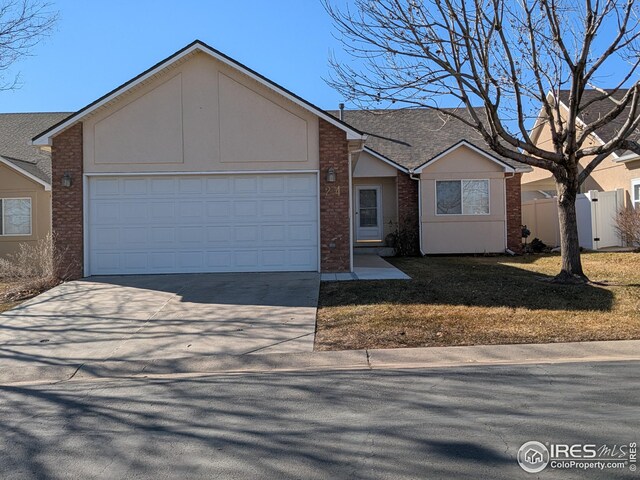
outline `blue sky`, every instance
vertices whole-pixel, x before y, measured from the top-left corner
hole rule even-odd
[[[56,29],[33,50],[31,56],[18,62],[7,75],[20,73],[21,89],[0,92],[0,112],[53,111],[76,111],[196,39],[202,40],[322,108],[335,109],[342,98],[322,80],[330,75],[328,59],[332,50],[346,60],[350,58],[342,53],[342,45],[333,37],[334,27],[319,0],[50,0],[60,16]],[[614,82],[616,75],[608,79],[607,72],[616,72],[619,60],[613,60],[600,80],[603,87]],[[332,0],[334,4],[348,0]]]
[[[54,8],[59,11],[60,18],[55,31],[32,51],[32,56],[21,60],[9,74],[19,73],[22,85],[18,90],[0,92],[0,112],[52,111],[75,111],[151,66],[197,38],[207,43],[321,107],[335,109],[341,97],[322,81],[329,75],[328,57],[331,49],[339,50],[340,46],[332,36],[332,25],[319,0],[180,0],[54,0]]]

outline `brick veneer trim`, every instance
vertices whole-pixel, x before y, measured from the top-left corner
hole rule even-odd
[[[52,147],[52,228],[55,254],[54,263],[55,274],[61,279],[68,280],[84,277],[83,266],[84,260],[83,203],[83,136],[82,124],[78,123],[53,138]],[[62,187],[62,179],[65,174],[70,174],[72,181],[71,187]]]
[[[414,231],[414,239],[412,249],[414,254],[418,254],[420,250],[419,225],[419,196],[418,187],[419,181],[411,179],[410,175],[402,171],[398,171],[397,176],[397,197],[398,221],[400,229],[410,229]]]
[[[323,120],[319,118],[319,180],[320,190],[319,194],[320,210],[320,271],[325,272],[349,272],[351,268],[350,207],[349,162],[348,142],[345,132]],[[336,182],[326,182],[326,172],[331,166],[336,172]]]
[[[505,174],[506,202],[507,247],[518,254],[522,251],[522,232],[521,187],[521,173],[514,174]]]

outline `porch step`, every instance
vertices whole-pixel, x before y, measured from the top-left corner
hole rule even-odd
[[[353,249],[354,255],[377,255],[381,257],[391,257],[395,255],[395,251],[392,247],[374,246],[369,247],[354,247]]]

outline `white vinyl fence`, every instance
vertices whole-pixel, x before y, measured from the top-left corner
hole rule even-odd
[[[615,229],[615,219],[617,212],[624,206],[624,189],[618,189],[614,191],[604,192],[592,190],[585,194],[579,194],[576,202],[579,242],[583,248],[595,250],[608,247],[623,246],[620,238]],[[537,237],[549,246],[558,246],[560,242],[559,224],[556,198],[529,200],[522,203],[522,222],[531,232],[528,242]]]

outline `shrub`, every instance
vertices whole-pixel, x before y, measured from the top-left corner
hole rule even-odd
[[[544,242],[537,238],[535,238],[530,242],[529,247],[533,253],[540,253],[545,251],[548,247],[547,246]]]
[[[419,249],[418,244],[419,246],[418,229],[411,221],[405,221],[402,226],[398,225],[395,231],[388,235],[391,245],[395,250],[395,256],[414,256],[418,255]]]
[[[616,216],[616,223],[615,227],[617,232],[625,243],[630,246],[640,247],[640,208],[630,208],[628,209],[623,209],[618,212]]]
[[[14,287],[4,292],[3,297],[9,300],[19,300],[31,297],[60,283],[55,274],[54,266],[55,253],[51,234],[35,243],[24,243],[19,245],[19,250],[0,259],[0,277],[14,284]]]

